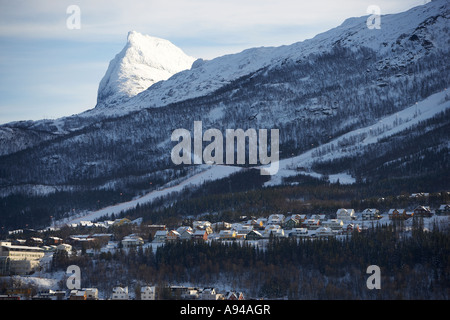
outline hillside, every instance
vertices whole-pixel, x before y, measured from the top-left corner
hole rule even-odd
[[[280,133],[280,171],[265,183],[270,187],[295,182],[297,174],[305,174],[331,181],[340,177],[351,183],[371,182],[389,184],[392,177],[411,188],[426,187],[428,192],[450,189],[448,181],[443,178],[449,174],[449,97],[447,90],[450,83],[449,44],[449,5],[447,1],[434,1],[399,14],[382,16],[383,29],[367,29],[366,17],[348,19],[341,25],[308,40],[284,46],[254,48],[208,61],[190,58],[164,41],[130,32],[123,51],[113,59],[99,87],[98,107],[80,114],[55,120],[29,121],[11,123],[0,126],[0,195],[3,199],[2,217],[14,217],[14,223],[3,219],[4,226],[24,224],[39,202],[39,224],[44,216],[66,217],[75,211],[92,211],[177,185],[200,172],[204,166],[175,166],[170,159],[170,152],[174,145],[170,138],[175,129],[184,128],[192,132],[194,121],[202,121],[204,130],[214,128],[222,132],[228,129],[278,129]],[[45,204],[46,197],[61,197],[60,201]],[[159,61],[160,56],[169,57],[169,61]],[[139,46],[141,51],[126,51]]]

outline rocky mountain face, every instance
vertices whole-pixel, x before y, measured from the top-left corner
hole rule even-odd
[[[135,31],[130,31],[127,38],[127,43],[123,50],[111,61],[105,75],[99,84],[97,107],[111,107],[119,104],[145,90],[157,82],[166,80],[178,72],[185,70],[190,69],[195,59],[185,54],[182,50],[166,40],[143,35]]]
[[[44,186],[53,190],[127,190],[135,193],[144,192],[148,187],[148,181],[157,181],[162,185],[186,174],[189,168],[181,168],[171,163],[170,152],[175,143],[170,140],[173,129],[184,128],[193,132],[193,121],[202,121],[203,129],[215,128],[223,132],[227,129],[280,129],[280,159],[297,156],[335,140],[349,132],[369,127],[435,94],[445,92],[450,83],[449,44],[450,6],[447,1],[434,1],[400,14],[381,16],[381,29],[368,29],[366,17],[348,19],[340,26],[306,41],[275,48],[256,48],[206,61],[189,57],[166,41],[130,32],[126,46],[112,61],[99,86],[98,102],[95,108],[81,114],[55,120],[16,122],[0,126],[0,190],[2,196],[20,193],[40,192]],[[389,174],[411,175],[418,159],[428,159],[417,173],[448,171],[449,121],[447,104],[448,96],[444,94],[437,104],[441,107],[422,121],[369,145],[359,146],[354,152],[329,162],[323,157],[310,164],[310,168],[327,174],[346,172],[360,179],[383,178],[383,168],[389,168]],[[357,139],[347,141],[349,148],[358,143]],[[402,158],[412,165],[406,170]]]

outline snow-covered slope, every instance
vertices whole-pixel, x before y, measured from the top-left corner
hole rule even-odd
[[[363,148],[371,144],[376,144],[380,139],[384,139],[403,131],[414,127],[420,122],[430,119],[441,112],[450,109],[450,97],[447,89],[399,112],[394,115],[390,115],[382,119],[376,124],[349,132],[325,144],[307,151],[300,155],[279,161],[279,170],[277,174],[270,176],[270,180],[266,182],[264,186],[275,186],[283,184],[285,178],[295,176],[299,174],[308,175],[318,178],[323,178],[323,175],[313,171],[311,166],[316,162],[327,160],[338,159],[345,156],[362,154]],[[199,172],[194,175],[169,184],[135,199],[97,210],[82,212],[75,216],[57,221],[55,225],[75,224],[81,221],[90,221],[113,214],[118,214],[134,208],[139,204],[151,203],[161,197],[172,195],[182,192],[185,187],[193,188],[198,187],[207,182],[221,179],[241,171],[242,167],[215,165],[200,165]],[[356,179],[346,172],[329,176],[330,183],[339,180],[341,184],[354,184]]]
[[[284,178],[300,174],[300,173],[320,178],[321,175],[312,171],[313,164],[317,162],[326,161],[352,156],[364,156],[364,148],[369,145],[378,143],[381,140],[387,138],[405,130],[413,128],[421,122],[431,118],[440,113],[450,109],[450,91],[446,89],[394,114],[381,119],[376,123],[367,127],[359,128],[343,135],[329,142],[307,151],[298,156],[281,160],[279,163],[279,170],[277,175],[271,176],[271,180],[264,185],[271,186],[282,184]],[[342,172],[342,177],[346,177],[350,183],[355,182],[355,179]]]
[[[41,121],[27,122],[26,129],[55,134],[63,134],[80,129],[105,118],[120,116],[146,108],[163,107],[173,103],[208,95],[242,77],[251,75],[259,70],[276,68],[287,61],[308,62],[311,55],[317,56],[327,52],[338,46],[355,50],[367,48],[386,58],[377,62],[376,69],[403,67],[409,63],[413,63],[428,53],[429,49],[447,51],[450,46],[448,35],[448,21],[450,17],[450,6],[447,0],[436,0],[424,5],[418,6],[401,13],[381,16],[381,29],[368,29],[367,24],[368,16],[347,19],[342,24],[311,39],[285,46],[252,48],[236,54],[230,54],[210,60],[195,59],[186,55],[169,41],[140,34],[134,31],[129,33],[127,43],[122,51],[111,61],[107,71],[98,88],[97,107],[79,114],[54,120],[54,125]]]
[[[120,214],[122,212],[133,209],[139,204],[140,205],[153,202],[159,198],[163,198],[170,195],[175,195],[181,192],[186,188],[194,188],[199,187],[203,184],[212,181],[222,179],[242,170],[243,168],[239,167],[216,165],[205,165],[201,165],[200,172],[176,183],[170,184],[142,196],[126,202],[116,204],[99,210],[82,212],[75,216],[55,222],[55,226],[62,226],[66,224],[76,224],[82,221],[92,221],[101,217]]]
[[[171,43],[170,41],[142,34],[135,31],[129,31],[127,39],[127,43],[121,52],[120,51],[110,63],[106,73],[100,83],[98,90],[98,95],[97,106],[108,106],[115,105],[125,99],[132,97],[145,90],[155,83],[169,78],[173,75],[179,72],[190,68],[196,59],[185,54],[182,50]]]
[[[289,45],[277,47],[264,47],[247,49],[240,53],[226,55],[207,61],[199,60],[194,63],[191,69],[177,74],[169,79],[144,91],[133,99],[123,104],[118,109],[110,108],[106,114],[119,115],[141,109],[145,107],[160,107],[176,102],[209,94],[239,78],[253,73],[267,67],[274,68],[288,60],[297,61],[307,60],[310,55],[318,55],[328,52],[337,45],[354,50],[364,47],[373,50],[379,54],[393,57],[387,60],[379,62],[378,68],[389,66],[402,66],[420,58],[431,48],[448,50],[450,43],[448,36],[448,20],[450,16],[450,6],[447,0],[437,0],[424,6],[417,6],[403,13],[381,16],[381,29],[368,29],[367,24],[368,16],[347,19],[340,26],[320,34],[311,39]],[[415,45],[417,41],[421,46]]]

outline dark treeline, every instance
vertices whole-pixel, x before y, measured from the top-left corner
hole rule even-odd
[[[213,286],[219,284],[246,292],[248,297],[303,299],[450,299],[450,237],[447,229],[437,226],[430,231],[425,232],[421,221],[417,220],[413,225],[412,235],[404,236],[402,225],[376,226],[364,233],[355,233],[343,239],[315,240],[269,239],[264,249],[247,243],[230,242],[226,243],[186,241],[167,243],[154,251],[140,248],[126,252],[121,250],[115,253],[100,253],[95,263],[82,256],[61,259],[53,264],[55,268],[63,268],[75,262],[86,269],[83,273],[84,286],[97,286],[109,291],[115,285],[130,285],[136,280],[141,283],[151,283],[163,286],[167,284],[186,283],[202,286]],[[371,275],[366,272],[368,265],[378,265],[381,270],[381,290],[369,290],[366,284],[367,278]]]

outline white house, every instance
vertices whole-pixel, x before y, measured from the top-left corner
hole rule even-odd
[[[315,233],[316,237],[326,237],[335,236],[335,233],[328,227],[324,227],[322,226],[317,229]]]
[[[231,230],[220,230],[219,235],[219,239],[226,240],[236,239],[236,232],[234,230],[230,229]]]
[[[292,228],[289,234],[290,237],[307,237],[309,236],[309,232],[307,228]]]
[[[308,229],[313,229],[311,230],[317,229],[320,225],[320,221],[315,219],[307,219],[304,223]]]
[[[356,219],[355,213],[354,209],[350,209],[340,208],[342,209],[338,209],[336,214],[336,218],[345,221],[347,221]]]
[[[321,222],[325,220],[326,220],[326,215],[322,214],[314,214],[309,218],[317,220]]]
[[[450,204],[443,204],[436,210],[436,214],[441,215],[449,215],[450,213]]]
[[[155,234],[153,240],[153,242],[165,242],[166,240],[168,231],[166,230],[157,230]]]
[[[98,300],[98,289],[96,288],[86,288],[82,290],[85,290],[86,294],[86,299],[89,300]]]
[[[144,244],[144,240],[140,237],[135,235],[131,235],[124,237],[122,241],[121,241],[123,248],[133,248]]]
[[[194,221],[193,224],[193,228],[196,229],[202,229],[211,228],[212,224],[208,221]]]
[[[281,229],[281,226],[276,224],[271,224],[267,225],[264,229],[264,231],[275,231]]]
[[[222,295],[217,293],[215,289],[213,288],[204,288],[200,296],[201,300],[219,300]]]
[[[233,225],[232,229],[236,231],[236,233],[241,234],[247,234],[254,229],[252,225],[244,224],[236,224],[234,225]]]
[[[68,253],[72,251],[72,246],[68,244],[61,244],[56,247],[57,252],[58,251],[64,251],[68,252]]]
[[[155,300],[156,292],[155,286],[143,286],[145,287],[141,287],[141,300]]]
[[[300,221],[301,222],[307,219],[307,216],[304,214],[292,214],[290,217],[294,219],[296,219]]]
[[[362,213],[362,219],[365,220],[375,220],[380,218],[379,211],[378,209],[372,208],[366,208]]]
[[[192,238],[194,233],[194,231],[191,227],[187,226],[183,226],[185,227],[180,227],[176,230],[179,234],[180,235],[179,238],[181,240],[188,240]]]
[[[84,227],[92,227],[93,225],[92,221],[80,221],[79,224],[79,226]]]
[[[282,229],[280,225],[273,224],[273,225],[270,224],[266,226],[267,227],[263,230],[262,234],[264,238],[269,238],[271,234],[275,237],[285,237],[284,229]]]
[[[282,214],[273,214],[269,216],[267,222],[268,225],[280,225],[284,222],[285,218],[286,217]]]
[[[113,290],[112,300],[129,300],[128,287],[114,287]]]
[[[323,223],[321,224],[326,227],[328,227],[333,230],[339,230],[343,228],[344,224],[342,220],[336,219],[330,219],[326,221],[321,222]]]

